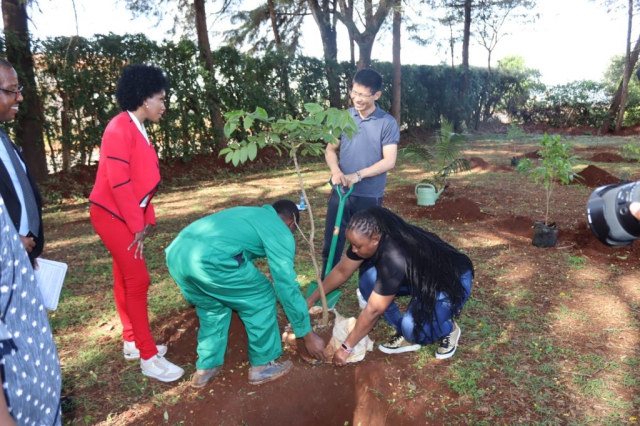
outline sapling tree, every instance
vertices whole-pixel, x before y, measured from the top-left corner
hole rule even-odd
[[[416,157],[426,162],[427,168],[432,171],[427,181],[435,186],[436,190],[446,187],[446,180],[450,175],[470,169],[470,164],[468,160],[462,157],[466,142],[462,134],[454,132],[454,124],[443,118],[441,120],[441,128],[436,132],[435,143],[431,146],[421,143],[412,143],[402,150],[406,157]]]
[[[307,196],[304,180],[299,166],[298,155],[318,156],[325,153],[325,143],[336,143],[343,131],[351,138],[357,131],[357,125],[348,112],[334,108],[324,109],[321,105],[311,103],[303,105],[308,115],[302,120],[294,119],[290,116],[284,119],[269,117],[266,111],[259,107],[252,113],[240,110],[225,113],[227,121],[224,128],[225,134],[229,141],[226,148],[222,149],[219,155],[225,155],[225,162],[231,162],[236,166],[240,163],[253,160],[258,156],[259,149],[269,146],[276,148],[279,152],[288,152],[294,163],[302,194],[309,213],[311,229],[308,239],[299,227],[298,229],[308,244],[320,292],[323,310],[322,321],[323,325],[328,325],[328,309],[326,297],[321,281],[320,269],[316,258],[314,241],[315,233],[315,224],[312,206]]]
[[[562,141],[560,136],[556,135],[552,137],[545,133],[541,143],[541,149],[537,151],[541,158],[536,165],[529,159],[523,159],[518,165],[517,169],[522,173],[528,173],[534,180],[536,184],[540,184],[544,187],[546,196],[545,226],[548,226],[549,220],[550,200],[554,189],[557,184],[565,185],[571,183],[577,176],[573,169],[578,157],[571,155],[572,146],[570,143]]]

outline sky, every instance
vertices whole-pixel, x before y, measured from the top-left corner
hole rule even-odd
[[[526,67],[540,70],[542,82],[548,85],[563,84],[577,80],[600,80],[612,56],[625,54],[626,41],[626,11],[613,15],[591,0],[538,0],[539,19],[534,24],[513,26],[507,29],[508,34],[501,39],[492,55],[492,67],[503,57],[517,55],[524,57]],[[170,18],[160,23],[144,18],[133,19],[121,0],[38,0],[39,6],[33,10],[30,29],[35,37],[66,36],[78,34],[85,37],[112,32],[117,34],[132,33],[145,33],[150,39],[159,40],[169,37],[166,32],[171,25]],[[424,47],[403,38],[401,60],[403,64],[437,64],[443,62],[450,63],[450,54],[446,51],[438,51],[434,46]],[[305,24],[303,45],[305,54],[315,56],[323,52],[318,29],[310,16]],[[371,58],[377,60],[391,61],[391,35],[377,38]],[[472,43],[470,50],[470,65],[486,66],[487,58],[486,50],[477,43]],[[348,38],[345,29],[338,29],[340,60],[348,59]],[[211,42],[213,49],[221,41],[214,38]],[[78,18],[77,27],[73,8],[74,1]],[[456,63],[460,63],[460,45],[458,48]],[[221,24],[215,23],[217,30]]]

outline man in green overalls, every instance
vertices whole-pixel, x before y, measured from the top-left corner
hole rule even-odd
[[[200,322],[198,337],[196,371],[191,382],[192,387],[202,387],[220,371],[226,349],[232,311],[236,311],[244,324],[248,335],[249,377],[249,384],[260,384],[279,378],[293,368],[290,361],[274,362],[283,354],[277,318],[277,297],[291,323],[295,335],[303,338],[310,355],[323,361],[326,357],[324,340],[312,332],[306,302],[299,289],[293,265],[295,246],[293,235],[300,217],[297,207],[291,200],[280,200],[273,204],[260,207],[235,207],[205,217],[184,228],[166,250],[167,265],[170,273],[188,302],[194,305]],[[253,264],[254,259],[267,257],[273,284]]]

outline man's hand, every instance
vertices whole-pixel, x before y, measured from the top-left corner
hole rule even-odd
[[[341,348],[334,353],[333,360],[334,365],[339,366],[341,367],[346,365],[347,363],[347,359],[349,355],[350,354]]]
[[[312,357],[321,361],[325,361],[327,359],[327,355],[325,349],[325,344],[324,340],[317,335],[312,331],[303,336],[303,338],[307,350]]]
[[[136,233],[133,241],[126,250],[130,250],[136,244],[136,248],[134,252],[134,259],[136,259],[139,253],[140,259],[143,259],[144,241],[145,237],[147,236],[151,229],[152,225],[150,224],[146,224],[142,231]]]
[[[360,180],[357,174],[358,173],[352,173],[354,174],[345,175],[345,177],[348,183],[346,186],[350,187],[359,182]]]
[[[634,202],[630,204],[629,209],[631,213],[636,219],[640,221],[640,202]]]
[[[346,187],[350,186],[348,177],[345,174],[340,171],[339,173],[333,173],[331,177],[331,181],[332,185],[339,185],[345,187]]]
[[[28,253],[32,252],[32,251],[36,244],[33,237],[27,237],[20,235],[21,240],[23,245],[25,249]]]

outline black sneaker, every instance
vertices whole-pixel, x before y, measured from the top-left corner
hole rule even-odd
[[[461,335],[461,330],[459,326],[454,322],[454,329],[450,334],[439,340],[439,345],[436,351],[435,355],[436,359],[447,359],[453,356],[456,350],[459,339]]]
[[[421,345],[412,343],[408,341],[404,338],[402,334],[396,333],[388,342],[380,345],[379,350],[385,353],[390,354],[397,354],[407,352],[416,351],[420,349]]]

